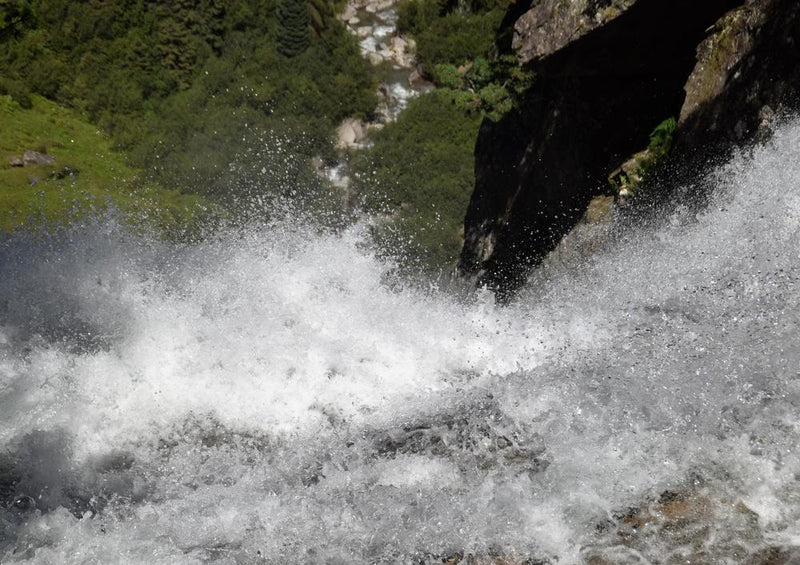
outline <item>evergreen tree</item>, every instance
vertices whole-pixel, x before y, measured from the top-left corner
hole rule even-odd
[[[309,0],[308,7],[310,15],[311,28],[315,37],[320,37],[325,30],[329,29],[329,22],[335,18],[333,4],[327,0]]]
[[[277,32],[278,50],[281,54],[287,57],[293,57],[299,55],[308,47],[310,40],[309,33],[310,19],[306,0],[281,0],[278,6],[277,12],[278,28]]]
[[[25,0],[0,0],[0,41],[10,37],[15,37],[21,35],[23,28],[27,25],[33,25],[34,15],[29,3]]]

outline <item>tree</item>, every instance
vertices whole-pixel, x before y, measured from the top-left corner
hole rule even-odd
[[[287,57],[294,57],[306,50],[310,41],[309,33],[310,19],[306,0],[281,0],[278,6],[277,12],[278,28],[277,32],[278,50],[281,54]]]
[[[17,37],[22,33],[22,29],[33,24],[34,20],[34,14],[28,2],[24,0],[0,0],[0,42],[10,37]]]

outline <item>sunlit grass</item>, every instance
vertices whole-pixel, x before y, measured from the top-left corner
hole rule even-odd
[[[144,179],[140,171],[127,165],[122,154],[113,151],[109,139],[76,112],[34,95],[32,109],[24,109],[7,96],[0,96],[0,219],[0,230],[11,231],[24,227],[39,227],[43,225],[61,225],[78,220],[88,212],[115,207],[134,225],[173,232],[184,232],[192,227],[196,219],[208,211],[209,205],[202,197],[164,188]],[[48,154],[57,161],[53,164],[29,165],[13,168],[9,161],[14,157],[21,157],[26,149]]]

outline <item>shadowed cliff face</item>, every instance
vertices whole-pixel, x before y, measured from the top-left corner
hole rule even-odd
[[[800,94],[800,4],[793,0],[750,0],[741,7],[727,14],[719,20],[709,35],[699,46],[697,52],[697,63],[685,86],[686,100],[681,110],[678,130],[676,134],[676,157],[685,158],[699,153],[698,149],[711,145],[720,151],[751,138],[762,138],[770,133],[774,115],[797,108]]]
[[[465,243],[460,262],[461,272],[480,277],[480,282],[497,291],[501,298],[522,285],[531,267],[537,264],[579,220],[591,198],[606,189],[606,176],[622,159],[647,145],[648,135],[661,120],[679,114],[684,101],[684,85],[695,67],[697,47],[717,20],[742,2],[732,0],[680,1],[639,0],[614,11],[614,3],[605,2],[594,21],[600,25],[564,44],[554,43],[557,50],[550,53],[523,43],[537,34],[524,31],[537,23],[516,26],[514,44],[537,77],[521,105],[498,122],[484,121],[476,146],[476,185],[465,220]],[[500,31],[499,47],[510,43],[509,28]],[[576,17],[564,17],[564,25],[575,25]],[[535,2],[529,14],[548,1]],[[615,17],[602,21],[601,13],[611,14]],[[516,21],[523,22],[527,13]]]

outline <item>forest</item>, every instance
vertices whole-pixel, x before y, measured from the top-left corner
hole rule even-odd
[[[3,0],[0,6],[0,93],[3,97],[0,180],[0,227],[6,230],[67,222],[87,210],[112,204],[137,222],[154,217],[167,234],[197,237],[210,225],[245,223],[274,212],[277,201],[304,209],[324,225],[336,225],[362,211],[386,213],[392,218],[374,229],[379,248],[411,269],[451,270],[460,247],[463,216],[472,186],[472,150],[481,118],[500,115],[512,104],[514,88],[530,78],[510,75],[515,66],[491,56],[493,36],[505,10],[505,0],[465,3],[440,0],[403,0],[397,7],[399,32],[416,38],[418,69],[439,88],[416,99],[398,120],[376,134],[371,147],[347,156],[354,174],[353,189],[342,195],[318,171],[341,158],[334,146],[334,129],[344,118],[375,119],[376,89],[387,69],[372,66],[361,55],[356,39],[336,17],[345,4],[326,0],[206,1],[129,0],[72,2],[67,0]],[[54,156],[58,163],[11,167],[10,161],[27,149]]]

